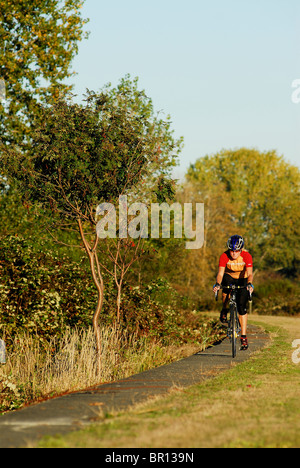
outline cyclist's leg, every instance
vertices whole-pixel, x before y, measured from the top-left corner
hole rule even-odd
[[[246,336],[247,334],[247,327],[248,315],[247,313],[243,315],[239,314],[239,319],[241,327],[241,334],[242,336]]]
[[[222,283],[223,291],[222,297],[223,307],[224,309],[228,309],[229,299],[230,294],[229,287],[230,285],[235,284],[235,281],[229,274],[225,273],[223,277]],[[227,288],[228,286],[228,290],[223,288]]]
[[[229,295],[230,297],[229,289],[223,289],[222,292],[222,308],[221,312],[220,319],[222,323],[226,323],[227,321],[227,316],[229,309]],[[232,284],[233,282],[233,278],[225,272],[222,282],[222,284],[223,288],[228,286]]]
[[[237,299],[237,303],[239,315],[239,319],[241,327],[241,340],[243,347],[243,349],[247,349],[248,345],[246,336],[247,334],[247,328],[248,316],[247,311],[248,293],[246,289],[240,289],[242,290],[238,290]],[[239,281],[239,285],[244,286],[246,286],[247,282],[248,281],[243,279]]]

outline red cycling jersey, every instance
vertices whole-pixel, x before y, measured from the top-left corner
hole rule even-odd
[[[246,251],[241,251],[240,255],[237,259],[233,260],[230,256],[229,250],[221,255],[219,263],[219,267],[225,267],[225,272],[231,276],[236,279],[241,278],[248,278],[247,267],[253,267],[253,262],[252,257],[250,253]]]

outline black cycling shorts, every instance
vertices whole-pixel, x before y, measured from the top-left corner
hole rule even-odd
[[[236,298],[237,302],[238,312],[241,315],[245,315],[247,312],[248,292],[246,288],[244,289],[237,289],[236,292]],[[229,286],[233,284],[237,286],[247,286],[247,278],[242,278],[236,279],[231,277],[229,274],[225,273],[223,278],[222,283],[223,288],[227,286]],[[223,289],[223,293],[226,294],[226,289]],[[228,297],[229,295],[229,290],[228,292]]]

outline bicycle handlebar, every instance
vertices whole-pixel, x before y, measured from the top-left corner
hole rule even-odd
[[[220,289],[232,289],[230,290],[239,289],[248,289],[248,286],[242,286],[236,285],[232,284],[234,285],[224,286],[220,285],[219,289],[215,294],[215,298],[217,302],[218,298],[218,293]],[[248,291],[249,297],[249,301],[253,300],[252,299],[252,295],[250,291]]]

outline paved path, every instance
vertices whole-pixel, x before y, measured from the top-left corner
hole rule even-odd
[[[231,354],[231,347],[228,339],[202,352],[176,362],[147,371],[116,382],[97,386],[86,390],[72,393],[35,404],[20,410],[6,414],[0,417],[0,448],[11,448],[33,446],[41,436],[67,433],[80,429],[96,420],[100,410],[107,412],[125,410],[154,396],[166,394],[174,387],[187,387],[212,377],[218,373],[230,368],[233,362],[239,363],[249,358],[251,354],[265,346],[270,338],[257,327],[249,324],[248,330],[249,350],[245,351],[238,351],[237,356],[233,361]]]

